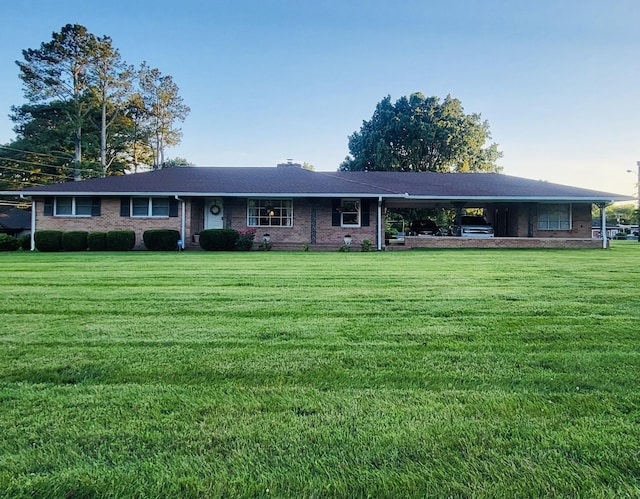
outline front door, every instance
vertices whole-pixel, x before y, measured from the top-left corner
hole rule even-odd
[[[223,206],[223,200],[220,198],[212,198],[207,200],[205,204],[205,229],[220,229],[224,227],[223,218],[224,211]]]

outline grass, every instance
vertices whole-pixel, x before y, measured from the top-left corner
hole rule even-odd
[[[640,496],[640,271],[640,245],[621,241],[608,250],[456,250],[373,253],[166,253],[0,254],[0,497],[414,497],[437,496],[524,497],[549,496],[601,497]]]

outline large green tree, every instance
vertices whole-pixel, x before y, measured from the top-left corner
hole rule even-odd
[[[375,171],[383,170],[415,172],[427,171],[440,172],[494,172],[502,170],[495,162],[502,156],[495,143],[486,145],[491,138],[488,121],[482,121],[480,114],[466,114],[459,99],[448,96],[442,101],[437,97],[426,97],[420,92],[400,98],[393,104],[389,95],[378,103],[371,119],[363,122],[361,129],[349,137],[349,155],[340,166],[341,171]]]
[[[170,76],[162,75],[159,70],[149,68],[145,62],[137,72],[124,61],[108,36],[96,37],[81,25],[68,24],[37,49],[27,49],[22,52],[24,60],[17,62],[27,104],[11,107],[16,137],[12,142],[0,146],[0,180],[6,188],[63,181],[98,175],[112,175],[147,167],[161,168],[165,164],[174,164],[164,158],[164,148],[180,143],[181,134],[175,123],[185,119],[189,111],[179,94],[179,89]]]
[[[137,100],[142,104],[145,118],[145,126],[149,134],[151,147],[153,151],[153,169],[160,169],[165,162],[165,148],[179,143],[182,134],[180,129],[175,126],[176,121],[184,121],[190,110],[179,94],[179,88],[174,82],[171,76],[164,75],[156,68],[152,68],[143,62],[138,74],[139,86]]]
[[[82,131],[89,108],[86,97],[90,89],[90,76],[95,63],[98,41],[84,26],[67,24],[59,33],[52,33],[52,41],[41,44],[40,48],[23,50],[24,61],[16,61],[20,71],[19,75],[24,85],[24,95],[33,104],[55,101],[68,102],[68,122],[74,126],[74,162],[76,166],[74,177],[78,181],[81,177],[79,168],[82,161]]]
[[[108,129],[112,127],[118,118],[123,116],[127,98],[131,91],[133,75],[133,68],[125,63],[121,58],[119,51],[113,47],[111,37],[104,36],[97,39],[93,70],[89,76],[90,87],[97,104],[100,109],[100,164],[105,175],[109,165],[107,158],[108,143],[107,138]]]

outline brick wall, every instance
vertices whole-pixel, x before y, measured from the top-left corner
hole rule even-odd
[[[488,238],[484,239],[478,238],[444,237],[439,237],[435,236],[429,237],[416,236],[414,237],[406,237],[404,247],[386,247],[390,249],[437,248],[445,249],[446,248],[563,248],[586,249],[595,249],[602,248],[602,241],[591,239],[547,238],[507,237],[509,238]]]
[[[331,199],[293,199],[294,222],[292,227],[258,227],[256,231],[256,243],[260,243],[264,234],[269,233],[275,248],[301,248],[306,244],[311,244],[313,233],[318,247],[338,248],[344,243],[343,239],[346,234],[351,234],[353,248],[359,248],[363,240],[369,239],[375,249],[376,243],[376,225],[377,217],[375,203],[370,203],[370,226],[355,228],[332,227]],[[84,217],[44,216],[44,199],[36,199],[36,230],[83,230],[87,231],[134,230],[136,234],[136,249],[144,249],[142,237],[144,232],[149,229],[166,229],[181,230],[182,203],[179,203],[178,217],[146,218],[120,217],[120,197],[102,198],[100,216]],[[187,244],[192,244],[192,236],[204,229],[204,210],[205,202],[200,198],[186,199],[185,236]],[[225,198],[224,203],[225,216],[230,218],[224,220],[225,227],[241,230],[247,228],[247,200],[243,198]]]
[[[531,206],[533,233],[533,238],[574,238],[578,239],[585,238],[591,238],[592,215],[591,214],[591,204],[572,204],[572,230],[539,230],[537,220],[537,204],[533,203]],[[527,237],[528,233],[529,206],[524,203],[519,212],[517,237]]]
[[[44,216],[44,203],[42,199],[36,199],[36,230],[60,230],[67,231],[82,230],[90,232],[117,230],[134,230],[136,234],[136,249],[144,249],[143,232],[149,229],[164,229],[181,230],[181,216],[182,203],[179,203],[179,217],[143,218],[120,217],[120,197],[116,198],[103,198],[101,202],[101,216],[84,217]]]
[[[274,247],[282,246],[311,244],[314,230],[315,230],[315,240],[318,245],[327,245],[339,247],[344,243],[343,239],[346,234],[352,235],[352,245],[359,248],[363,240],[367,239],[371,241],[374,248],[376,244],[376,227],[377,215],[375,203],[370,203],[370,225],[366,227],[352,228],[332,227],[332,210],[331,199],[320,198],[312,200],[295,198],[293,202],[294,223],[292,227],[256,227],[256,241],[260,243],[264,234],[269,234]],[[225,213],[231,212],[231,219],[228,226],[237,230],[247,229],[247,200],[243,198],[225,199]],[[313,215],[315,211],[315,229]]]

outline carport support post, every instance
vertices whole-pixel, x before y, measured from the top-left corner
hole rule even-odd
[[[607,248],[607,243],[606,218],[606,203],[599,203],[597,206],[599,207],[601,216],[600,225],[602,241],[602,248],[605,249]]]

